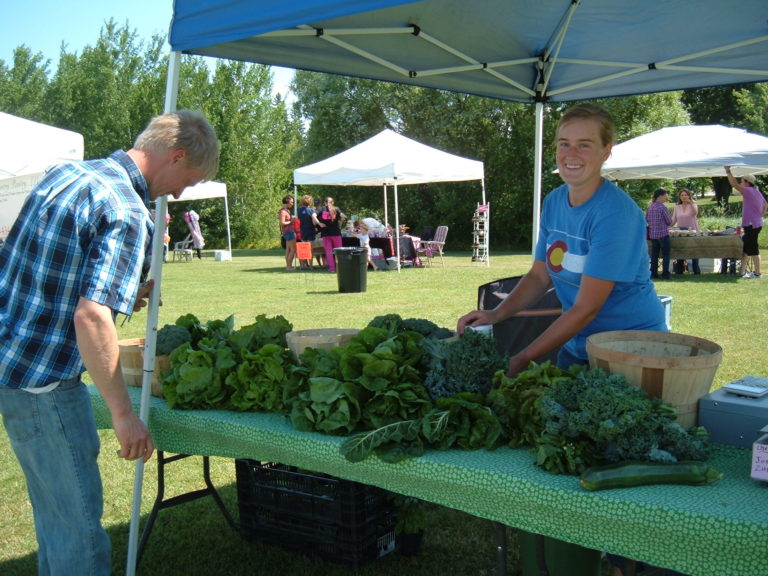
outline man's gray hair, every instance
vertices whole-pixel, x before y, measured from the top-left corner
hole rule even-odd
[[[211,180],[215,175],[218,169],[220,145],[214,130],[201,112],[193,110],[184,109],[173,112],[167,113],[154,117],[142,133],[137,137],[133,148],[149,153],[159,153],[171,150],[182,149],[186,151],[186,159],[188,166],[200,169],[204,175],[204,180]]]

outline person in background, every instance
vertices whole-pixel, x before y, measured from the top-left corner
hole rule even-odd
[[[300,230],[302,241],[314,244],[316,237],[316,230],[320,223],[313,207],[313,199],[311,195],[303,195],[300,201],[300,206],[298,210],[298,217],[300,224]],[[300,260],[300,264],[302,268],[311,268],[312,260]]]
[[[671,278],[669,270],[671,245],[670,247],[669,227],[672,222],[672,218],[665,204],[668,198],[668,192],[663,189],[657,189],[653,195],[653,199],[646,210],[646,219],[648,230],[648,238],[652,241],[650,267],[650,278],[659,278],[658,271],[658,262],[660,252],[662,257],[662,269],[661,278],[667,280]]]
[[[683,229],[698,231],[699,227],[697,219],[698,207],[693,196],[689,190],[684,188],[678,193],[678,202],[675,206],[672,217],[672,226],[677,226]],[[685,260],[678,259],[675,263],[675,270],[676,274],[681,274],[684,272]],[[701,273],[698,259],[691,259],[691,266],[693,274],[697,275]]]
[[[295,202],[294,196],[289,194],[283,197],[281,207],[278,214],[282,240],[285,242],[285,262],[287,271],[294,271],[293,265],[296,253],[296,235],[292,212]]]
[[[742,209],[743,251],[739,273],[742,277],[759,279],[762,277],[761,270],[761,261],[758,244],[758,237],[762,227],[762,220],[765,215],[767,204],[765,199],[756,185],[756,178],[752,175],[744,175],[738,180],[732,175],[730,166],[724,166],[730,185],[743,197]],[[750,258],[753,268],[751,272],[746,268]]]
[[[335,272],[336,268],[333,250],[342,246],[342,240],[341,227],[346,217],[339,208],[335,206],[333,198],[327,197],[324,204],[319,212],[318,219],[320,223],[320,232],[323,242],[325,252],[325,256],[329,271]]]
[[[202,249],[205,245],[205,243],[199,223],[199,215],[193,210],[187,210],[184,217],[190,232],[194,248],[199,259],[202,259]]]
[[[213,177],[218,169],[219,145],[214,130],[200,113],[183,109],[153,118],[128,152],[119,150],[105,158],[53,165],[31,191],[0,252],[0,414],[25,478],[38,542],[38,574],[61,576],[72,574],[98,576],[110,574],[112,564],[110,539],[102,525],[103,489],[97,461],[100,447],[89,393],[80,376],[86,369],[109,409],[114,433],[120,446],[117,458],[148,461],[154,450],[152,436],[135,412],[120,370],[118,336],[114,318],[118,313],[128,316],[146,305],[153,282],[142,283],[148,271],[154,225],[149,210],[149,203],[167,194],[178,198],[184,188]]]
[[[372,259],[370,241],[369,230],[366,224],[361,220],[356,221],[356,227],[355,236],[358,238],[361,248],[365,248],[367,252],[367,263],[374,271],[378,270],[376,265]]]
[[[615,330],[650,330],[667,331],[664,311],[648,274],[649,262],[643,213],[634,201],[613,183],[602,178],[601,167],[610,154],[615,136],[613,120],[605,109],[594,104],[581,104],[566,110],[562,116],[556,132],[556,161],[559,174],[565,183],[545,196],[533,265],[504,300],[493,310],[474,310],[458,319],[457,332],[462,335],[467,326],[493,325],[506,319],[536,303],[552,284],[562,304],[562,314],[546,330],[510,359],[507,374],[512,378],[532,363],[558,348],[557,366],[567,369],[574,365],[588,365],[585,340],[590,334]]]

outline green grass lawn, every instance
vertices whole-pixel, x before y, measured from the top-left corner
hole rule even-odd
[[[191,312],[203,321],[235,315],[237,326],[251,323],[257,314],[283,315],[298,329],[331,327],[360,328],[376,315],[395,312],[404,317],[422,317],[453,329],[458,317],[476,306],[477,286],[493,280],[525,273],[530,263],[530,254],[491,254],[491,266],[472,264],[469,253],[447,254],[444,268],[437,259],[433,267],[368,274],[366,293],[338,293],[336,275],[324,271],[286,273],[281,253],[236,251],[232,262],[215,262],[210,251],[203,260],[165,265],[159,326],[173,322],[178,316]],[[161,512],[138,571],[143,575],[338,575],[353,573],[349,569],[258,543],[246,542],[230,529],[211,499],[207,498]],[[712,340],[723,346],[724,355],[713,384],[714,388],[747,374],[767,376],[766,333],[768,282],[713,274],[678,277],[656,285],[658,293],[672,297],[672,330]],[[429,506],[430,526],[420,555],[408,558],[392,554],[358,571],[363,575],[490,575],[495,573],[495,532],[489,522],[437,506]],[[36,574],[35,537],[23,478],[4,433],[0,435],[0,521],[4,537],[0,552],[0,573],[4,576],[31,576]],[[113,456],[117,447],[111,430],[101,431],[102,445],[101,467],[105,486],[105,524],[113,540],[114,574],[124,574],[134,466]],[[199,457],[172,464],[165,496],[203,487]],[[235,469],[232,460],[213,458],[212,475],[230,509],[236,511]],[[146,519],[156,493],[156,459],[147,464],[142,513]],[[119,328],[122,338],[144,336],[146,315],[142,312]],[[516,573],[517,553],[514,530],[508,529],[510,574]]]

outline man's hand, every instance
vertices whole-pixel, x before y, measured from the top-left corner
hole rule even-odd
[[[120,449],[117,453],[118,456],[127,460],[134,460],[142,458],[145,463],[150,459],[154,450],[154,445],[149,431],[143,422],[132,412],[124,417],[113,417],[113,426],[116,437],[120,445]]]
[[[154,280],[151,279],[146,282],[140,285],[135,303],[133,308],[134,312],[140,311],[140,310],[148,305],[148,299],[152,290],[154,286]],[[162,305],[162,302],[159,303]]]

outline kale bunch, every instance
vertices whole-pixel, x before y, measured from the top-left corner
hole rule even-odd
[[[464,392],[486,395],[492,387],[494,375],[497,371],[505,368],[507,361],[498,351],[494,340],[477,331],[467,330],[457,339],[443,339],[423,338],[420,343],[426,353],[422,361],[426,371],[424,383],[433,399],[445,397]]]
[[[650,398],[641,388],[632,385],[621,375],[607,373],[600,369],[588,369],[579,372],[572,378],[555,381],[538,400],[538,407],[542,416],[543,430],[537,441],[537,464],[555,473],[578,474],[590,466],[631,460],[650,461],[706,460],[708,456],[708,436],[703,428],[693,428],[687,431],[674,422],[678,410],[656,398]]]

